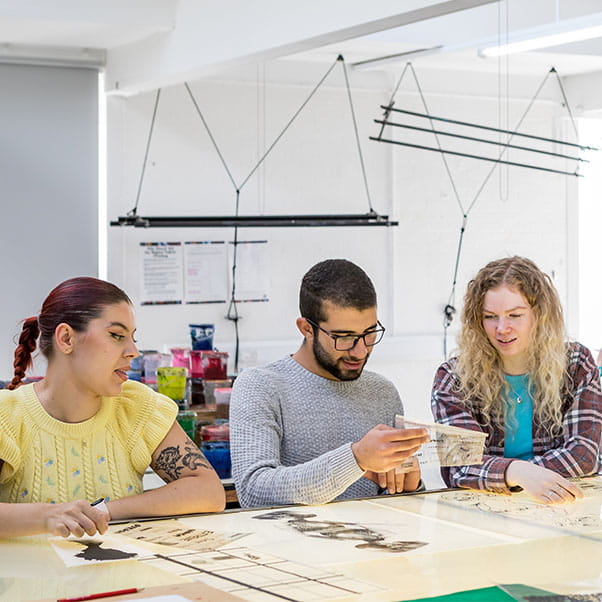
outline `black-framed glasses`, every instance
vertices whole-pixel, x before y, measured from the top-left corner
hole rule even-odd
[[[344,335],[334,334],[318,325],[318,324],[307,318],[305,318],[310,324],[323,332],[334,341],[335,350],[341,351],[345,351],[353,349],[361,338],[363,340],[365,347],[372,347],[381,341],[385,332],[385,329],[379,321],[377,321],[378,328],[369,331],[362,334],[358,334]]]

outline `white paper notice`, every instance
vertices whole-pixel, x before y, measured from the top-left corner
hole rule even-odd
[[[182,246],[180,242],[142,242],[140,246],[141,265],[142,271],[140,296],[142,305],[165,304],[181,304],[183,297],[183,259]]]
[[[184,248],[185,282],[185,303],[191,304],[198,303],[223,303],[229,298],[228,289],[228,271],[227,246],[224,241],[202,241],[200,242],[186,242]]]
[[[235,302],[269,301],[269,270],[267,240],[259,241],[238,241],[236,253],[236,281]],[[233,258],[234,247],[232,243],[229,250],[229,261],[231,266]]]
[[[488,434],[467,429],[435,423],[427,422],[411,421],[400,415],[395,415],[395,428],[425,428],[431,440],[427,443],[423,444],[417,452],[400,465],[400,470],[412,468],[416,459],[420,466],[453,466],[481,464],[485,440]]]

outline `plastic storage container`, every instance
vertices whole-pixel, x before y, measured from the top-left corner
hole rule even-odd
[[[190,360],[190,374],[191,378],[203,378],[203,368],[201,358],[201,350],[191,350],[189,358]]]
[[[231,381],[227,379],[223,380],[203,380],[204,396],[205,404],[209,406],[214,406],[216,403],[215,390],[221,388],[227,388],[231,386]]]
[[[201,351],[202,377],[206,380],[223,380],[227,378],[227,371],[228,353],[226,352],[210,351]]]
[[[177,347],[169,349],[172,357],[171,365],[175,367],[186,367],[190,372],[190,349],[187,347]]]
[[[231,477],[231,464],[229,434],[229,424],[215,424],[205,426],[201,428],[201,433],[202,443],[201,448],[204,454],[213,467],[220,478],[223,479]]]
[[[228,420],[229,418],[229,410],[230,400],[232,389],[231,387],[223,387],[214,389],[214,394],[216,405],[216,418]]]
[[[191,410],[183,410],[178,412],[177,419],[178,422],[182,428],[190,438],[190,439],[194,441],[196,422],[197,415],[195,411]]]
[[[189,324],[192,350],[209,350],[213,349],[214,324]]]
[[[187,409],[188,401],[186,397],[187,368],[183,367],[175,367],[157,367],[157,388],[158,392],[169,397],[173,400],[177,402],[182,409]]]

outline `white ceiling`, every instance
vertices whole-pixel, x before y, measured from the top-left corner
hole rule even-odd
[[[478,49],[504,40],[581,26],[602,24],[602,0],[384,0],[304,0],[254,0],[132,0],[0,0],[0,61],[104,63],[107,74],[107,92],[130,94],[217,73],[227,68],[269,60],[292,60],[328,64],[341,52],[348,63],[364,63],[362,69],[399,71],[401,65],[409,59],[424,68],[493,73],[499,70],[500,60],[479,57]],[[506,66],[514,73],[539,74],[554,64],[562,76],[602,71],[602,39],[597,39],[509,57]],[[401,53],[411,53],[388,61],[365,62]],[[424,54],[411,54],[419,49],[433,49]]]

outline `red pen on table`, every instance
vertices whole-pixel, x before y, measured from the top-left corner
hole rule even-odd
[[[114,596],[123,595],[132,593],[136,593],[139,591],[138,588],[127,588],[129,589],[124,589],[87,595],[83,596],[68,598],[62,598],[57,600],[57,602],[79,602],[83,601],[92,600]]]

